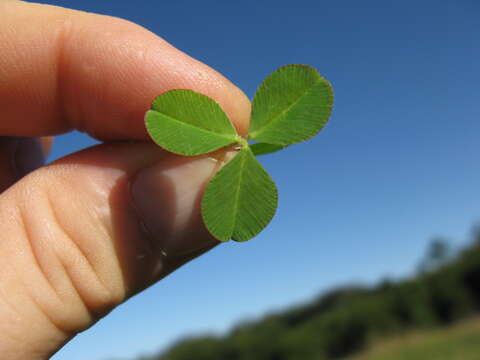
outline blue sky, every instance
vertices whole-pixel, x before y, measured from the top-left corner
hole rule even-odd
[[[254,240],[247,243],[227,243],[191,263],[120,307],[90,330],[80,335],[56,355],[53,359],[84,360],[126,359],[134,355],[157,351],[182,335],[208,331],[223,332],[239,320],[260,316],[266,312],[306,301],[323,290],[353,282],[372,283],[382,278],[405,276],[413,272],[432,236],[444,235],[457,245],[465,244],[471,225],[480,219],[479,185],[480,83],[480,20],[480,5],[476,0],[428,1],[251,1],[112,1],[71,0],[44,2],[122,17],[137,22],[163,37],[177,47],[222,72],[251,97],[260,81],[277,67],[290,63],[306,63],[314,66],[332,82],[336,94],[334,112],[324,131],[313,140],[263,158],[263,163],[277,183],[280,193],[279,210],[271,225]],[[60,137],[54,148],[52,159],[93,143],[90,139],[75,133]]]

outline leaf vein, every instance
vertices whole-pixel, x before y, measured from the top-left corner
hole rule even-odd
[[[317,81],[310,87],[304,91],[302,93],[295,101],[286,108],[284,109],[279,113],[273,116],[269,122],[259,129],[255,131],[251,134],[251,138],[253,138],[257,135],[271,126],[276,120],[280,118],[287,113],[300,102],[305,95],[311,91],[314,87],[320,83],[322,79],[321,78]]]

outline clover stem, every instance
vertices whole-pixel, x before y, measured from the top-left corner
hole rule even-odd
[[[250,146],[248,145],[248,141],[244,138],[238,135],[237,134],[236,139],[237,143],[243,148]]]

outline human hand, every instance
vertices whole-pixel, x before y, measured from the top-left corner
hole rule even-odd
[[[114,307],[218,243],[204,229],[199,210],[199,198],[204,185],[214,170],[215,163],[206,157],[186,158],[164,152],[148,141],[142,117],[155,96],[172,88],[189,88],[211,97],[220,103],[241,133],[246,132],[251,104],[242,92],[214,70],[184,54],[150,32],[124,20],[55,7],[10,0],[2,0],[0,4],[0,158],[0,256],[2,263],[0,273],[0,353],[3,359],[46,359],[77,333],[91,326]],[[63,133],[74,129],[84,131],[106,143],[68,156],[44,167],[41,143],[49,142],[42,137]]]

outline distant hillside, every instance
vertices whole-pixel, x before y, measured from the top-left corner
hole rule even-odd
[[[405,336],[397,337],[387,341],[374,345],[371,350],[345,360],[478,360],[480,356],[480,318],[475,318],[467,321],[463,321],[454,326],[427,331],[413,331]]]
[[[286,311],[270,314],[259,320],[240,324],[224,337],[204,336],[183,339],[174,344],[163,353],[140,360],[323,360],[344,358],[363,350],[380,339],[397,336],[412,330],[432,329],[447,325],[471,316],[480,311],[480,231],[477,231],[471,245],[459,253],[454,255],[449,253],[447,243],[438,240],[433,242],[427,255],[421,265],[419,274],[414,278],[396,282],[384,282],[373,288],[351,287],[334,290],[303,306],[297,306]]]

